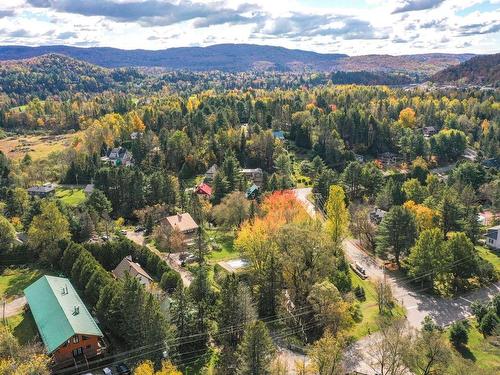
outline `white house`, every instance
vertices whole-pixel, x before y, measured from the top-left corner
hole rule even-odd
[[[485,234],[486,245],[491,248],[498,249],[500,249],[500,225],[498,225],[488,229],[486,236]]]

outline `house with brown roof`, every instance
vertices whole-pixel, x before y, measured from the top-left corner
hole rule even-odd
[[[140,283],[146,287],[150,286],[153,280],[145,270],[141,267],[139,263],[133,262],[132,257],[129,255],[120,262],[115,269],[111,271],[115,277],[120,279],[124,278],[127,273],[132,277],[138,279]]]
[[[190,245],[194,244],[194,240],[199,227],[189,213],[185,213],[181,214],[178,214],[167,217],[163,220],[172,230],[178,230],[185,236],[185,240],[186,244]]]

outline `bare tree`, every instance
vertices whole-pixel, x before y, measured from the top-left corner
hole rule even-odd
[[[376,286],[375,284],[377,302],[379,310],[379,314],[382,314],[386,312],[390,312],[394,305],[394,299],[393,295],[392,288],[389,282],[385,279],[380,279],[376,281]]]
[[[409,369],[406,363],[407,353],[407,349],[411,344],[412,336],[405,321],[401,320],[388,325],[384,322],[379,323],[380,331],[372,337],[374,337],[372,342],[368,348],[367,353],[370,367],[376,372],[382,375],[405,375],[409,374]]]
[[[176,253],[186,251],[187,247],[184,234],[177,228],[173,229],[168,225],[162,222],[159,226],[157,226],[154,232],[154,237],[157,247],[162,250],[166,250],[170,253]]]
[[[370,221],[369,216],[369,208],[358,205],[354,205],[351,209],[351,218],[350,229],[355,238],[359,239],[361,245],[364,250],[371,252],[375,252],[376,236],[376,228],[374,224]]]

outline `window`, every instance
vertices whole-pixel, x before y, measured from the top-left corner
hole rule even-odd
[[[77,335],[76,334],[73,338],[73,343],[77,343],[81,340],[79,340],[79,336]]]
[[[79,348],[73,350],[73,356],[75,357],[80,355],[83,354],[83,347],[79,347]]]
[[[82,340],[84,341],[89,339],[89,337],[84,335],[82,335]]]

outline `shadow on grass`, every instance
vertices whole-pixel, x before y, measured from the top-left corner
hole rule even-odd
[[[22,295],[24,289],[38,279],[43,273],[43,271],[26,268],[21,269],[14,269],[14,271],[19,273],[9,281],[8,286],[5,291],[5,295],[7,298]]]
[[[18,340],[21,345],[25,345],[33,342],[36,338],[37,333],[37,329],[36,324],[32,315],[30,311],[26,312],[26,311],[21,314],[20,321],[14,328],[11,324],[12,333]]]
[[[456,347],[457,352],[465,359],[466,359],[470,360],[474,362],[476,361],[476,357],[475,356],[470,350],[467,346],[461,346],[457,348]]]

